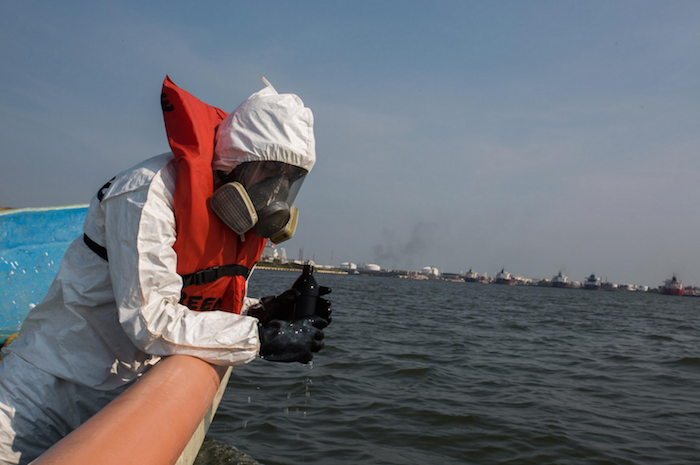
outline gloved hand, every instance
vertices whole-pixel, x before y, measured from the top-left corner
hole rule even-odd
[[[300,295],[299,291],[294,289],[290,289],[277,296],[269,296],[261,298],[259,303],[253,306],[248,310],[247,315],[257,318],[263,326],[274,320],[293,320],[294,307],[296,302]],[[319,297],[316,304],[315,315],[325,320],[329,325],[331,322],[331,302],[325,299]],[[319,294],[322,296],[330,293],[331,289],[324,286],[319,286]]]
[[[266,360],[278,362],[294,362],[307,363],[312,360],[314,352],[321,350],[325,346],[323,341],[324,335],[322,329],[329,325],[326,320],[317,316],[294,321],[272,320],[266,325],[258,324],[261,345],[260,350],[260,356]]]

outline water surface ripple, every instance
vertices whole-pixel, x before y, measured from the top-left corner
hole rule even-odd
[[[209,435],[235,447],[264,464],[423,464],[506,463],[529,464],[671,464],[700,462],[700,326],[698,322],[700,299],[641,294],[507,286],[338,275],[317,275],[319,283],[333,288],[334,322],[327,330],[326,347],[309,366],[270,363],[260,360],[235,369]],[[250,295],[273,295],[289,287],[296,277],[295,273],[258,270],[251,280]]]

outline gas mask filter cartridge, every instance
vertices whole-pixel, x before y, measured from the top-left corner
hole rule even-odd
[[[274,244],[278,244],[285,241],[289,239],[294,235],[298,222],[298,210],[293,204],[290,208],[290,216],[289,220],[284,227],[277,232],[273,236],[269,237]]]
[[[230,182],[217,189],[210,199],[210,205],[212,209],[222,221],[236,233],[241,235],[253,228],[258,220],[258,216],[251,200],[243,185],[237,182]]]

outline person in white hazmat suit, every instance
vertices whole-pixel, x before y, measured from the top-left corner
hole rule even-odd
[[[291,291],[260,300],[244,297],[239,314],[222,311],[194,311],[180,303],[184,279],[176,273],[178,256],[173,248],[177,235],[173,201],[178,170],[172,152],[149,159],[117,176],[91,200],[84,226],[85,237],[78,238],[69,246],[46,298],[29,313],[16,340],[3,350],[0,365],[0,464],[29,463],[120,394],[164,356],[184,353],[217,365],[234,366],[247,363],[259,356],[272,361],[307,362],[323,345],[323,328],[330,323],[330,302],[320,298],[316,316],[300,321],[288,321],[275,316],[287,314],[298,295]],[[275,234],[279,228],[266,216],[265,208],[276,205],[272,217],[289,211],[299,186],[316,161],[312,113],[295,94],[279,94],[268,84],[225,118],[218,128],[212,164],[212,175],[218,174],[212,203],[217,199],[222,220],[238,234]],[[248,217],[234,210],[242,204]],[[264,225],[265,233],[250,227]]]

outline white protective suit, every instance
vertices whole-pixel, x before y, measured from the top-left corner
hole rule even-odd
[[[43,301],[32,310],[24,322],[19,336],[3,353],[4,360],[0,364],[0,463],[28,463],[103,407],[165,355],[188,354],[218,365],[234,366],[250,362],[258,355],[260,345],[256,318],[219,311],[197,312],[179,304],[183,280],[176,272],[177,257],[173,247],[176,237],[173,203],[177,165],[171,152],[148,160],[118,175],[104,192],[104,199],[93,198],[85,220],[84,231],[87,236],[108,250],[108,262],[87,247],[82,237],[75,240],[67,250],[57,275]],[[278,94],[270,86],[254,94],[222,122],[217,135],[214,168],[230,169],[245,161],[268,160],[286,162],[310,170],[315,161],[312,114],[296,95]],[[245,298],[242,314],[256,300]]]

